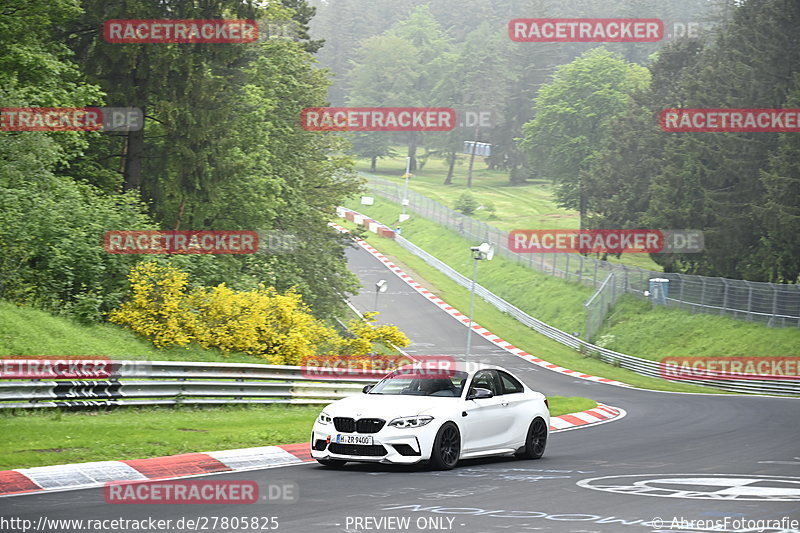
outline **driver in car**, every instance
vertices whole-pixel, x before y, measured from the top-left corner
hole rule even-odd
[[[458,392],[451,380],[441,378],[439,379],[423,379],[420,384],[420,388],[426,395],[447,396],[458,396]]]

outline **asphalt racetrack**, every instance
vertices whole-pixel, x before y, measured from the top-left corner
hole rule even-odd
[[[310,462],[295,466],[217,475],[215,479],[297,483],[299,493],[295,503],[236,505],[113,505],[105,502],[101,488],[34,494],[0,499],[0,530],[23,531],[1,518],[16,517],[38,524],[39,516],[51,519],[172,519],[173,527],[138,531],[188,531],[173,526],[180,517],[217,517],[216,526],[192,529],[212,531],[274,531],[298,533],[375,532],[437,532],[482,533],[555,532],[800,531],[800,403],[794,399],[724,395],[692,395],[644,391],[591,382],[542,369],[504,351],[474,333],[471,359],[507,367],[532,387],[548,395],[585,396],[628,412],[622,420],[551,434],[544,457],[536,462],[509,458],[466,461],[450,471],[352,464],[335,471]],[[381,321],[398,325],[413,340],[408,353],[464,356],[466,328],[430,303],[364,250],[355,247],[347,252],[350,264],[366,288],[351,302],[362,311],[373,310],[375,281],[388,280],[388,290],[378,298]],[[232,517],[275,517],[253,528]],[[82,531],[86,529],[63,527],[37,531]]]

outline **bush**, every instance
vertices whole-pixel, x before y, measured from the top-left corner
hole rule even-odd
[[[484,201],[482,205],[482,208],[488,212],[489,218],[496,218],[496,207],[493,202],[489,201]]]
[[[89,185],[76,183],[69,179],[44,174],[23,179],[6,179],[0,176],[0,277],[0,297],[21,305],[30,305],[76,317],[86,321],[100,321],[105,313],[119,305],[127,289],[126,275],[132,266],[140,260],[142,256],[106,253],[102,245],[104,231],[124,229],[157,229],[145,214],[135,194],[129,193],[112,197]]]
[[[479,205],[475,198],[469,191],[462,193],[456,201],[454,206],[455,210],[460,212],[466,215],[470,215],[475,212]]]
[[[361,355],[371,352],[374,342],[387,342],[404,347],[410,343],[406,336],[394,326],[373,327],[372,322],[354,321],[349,326],[355,338],[343,339],[331,328],[313,316],[299,294],[292,290],[281,293],[262,284],[253,290],[236,291],[223,284],[213,287],[189,288],[189,275],[172,266],[149,261],[133,267],[129,277],[132,288],[132,299],[110,314],[110,320],[115,323],[125,325],[152,341],[157,347],[182,346],[194,342],[206,348],[217,348],[225,352],[240,352],[266,359],[271,363],[295,365],[323,350],[338,354]]]

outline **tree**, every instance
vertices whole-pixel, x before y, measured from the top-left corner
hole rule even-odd
[[[349,81],[352,88],[347,104],[353,107],[373,107],[410,105],[408,98],[413,89],[413,80],[415,76],[415,66],[419,59],[418,50],[408,41],[399,37],[384,34],[366,39],[359,48],[349,76]],[[392,137],[391,133],[383,131],[358,132],[353,135],[353,152],[360,157],[367,157],[371,159],[371,169],[375,171],[377,158],[391,155]]]
[[[489,24],[485,22],[468,34],[465,44],[458,48],[458,52],[443,54],[442,59],[442,67],[434,93],[438,105],[454,108],[463,122],[466,116],[465,111],[487,113],[495,119],[501,116],[502,104],[510,90],[508,79],[508,66],[502,59],[506,53],[507,37],[499,33]],[[481,128],[479,124],[460,123],[449,132],[427,134],[426,139],[429,148],[434,147],[449,163],[448,173],[444,183],[450,185],[452,181],[457,154],[461,153],[464,141],[491,142],[493,131],[504,129],[501,124],[492,124],[487,128]],[[467,181],[467,187],[471,187],[471,171]]]
[[[794,282],[797,278],[797,182],[797,148],[791,134],[763,133],[664,133],[657,128],[658,112],[665,108],[795,108],[800,102],[797,97],[797,73],[800,69],[800,39],[791,22],[800,19],[800,5],[783,0],[741,3],[709,44],[696,40],[681,40],[661,51],[651,69],[653,78],[650,87],[634,96],[629,111],[613,124],[615,135],[607,141],[584,176],[591,189],[589,200],[593,227],[646,227],[664,229],[699,229],[705,232],[705,252],[701,254],[652,254],[652,258],[668,271],[766,281]]]
[[[479,206],[479,204],[472,194],[468,191],[466,191],[459,196],[454,205],[454,209],[466,215],[470,215],[476,211]]]
[[[762,171],[761,177],[765,190],[765,203],[755,210],[765,229],[765,234],[761,240],[766,252],[762,257],[762,267],[768,274],[768,279],[773,282],[794,283],[800,282],[800,140],[796,134],[781,134],[780,146],[771,156],[769,169]],[[796,92],[793,107],[800,107],[800,92]]]
[[[646,86],[649,81],[649,73],[645,68],[627,62],[600,46],[585,53],[573,62],[558,68],[552,81],[541,88],[534,104],[535,117],[524,126],[520,146],[529,156],[531,163],[557,184],[556,197],[561,206],[579,210],[583,227],[587,212],[587,192],[580,173],[588,167],[593,155],[610,133],[609,124],[614,117],[625,111],[632,92]]]
[[[282,5],[292,10],[293,14],[292,19],[295,23],[297,27],[296,34],[296,38],[303,43],[303,49],[307,52],[312,54],[317,53],[323,46],[326,40],[312,40],[309,35],[310,23],[316,13],[316,7],[310,6],[307,0],[281,0]]]
[[[407,105],[425,107],[432,105],[431,94],[439,81],[447,52],[451,49],[450,38],[433,16],[429,6],[425,5],[417,7],[408,18],[397,23],[387,33],[406,40],[417,50],[418,61],[415,67],[412,82],[411,92],[406,96]],[[417,171],[417,162],[416,155],[417,147],[422,144],[423,134],[416,131],[411,131],[406,134],[408,149],[408,155],[410,159],[409,172]]]
[[[91,154],[95,163],[109,170],[122,168],[121,188],[140,191],[158,225],[166,229],[252,229],[295,235],[297,244],[291,253],[265,253],[247,257],[225,256],[186,259],[188,270],[204,284],[228,283],[233,289],[243,289],[267,279],[282,291],[296,285],[316,313],[329,316],[342,310],[341,295],[353,291],[357,283],[344,262],[345,240],[326,226],[336,207],[361,186],[352,171],[352,160],[341,155],[345,145],[333,134],[303,131],[298,120],[302,108],[326,105],[327,73],[314,68],[307,39],[268,39],[263,42],[238,45],[196,44],[127,45],[105,43],[96,32],[106,18],[217,18],[221,12],[231,18],[255,18],[264,26],[294,18],[302,26],[312,14],[303,1],[287,1],[296,11],[280,5],[223,0],[175,5],[136,1],[122,7],[86,0],[88,10],[71,28],[72,46],[94,79],[108,92],[110,105],[142,107],[147,117],[144,129],[95,146]]]
[[[614,133],[608,137],[588,166],[581,174],[587,195],[588,227],[598,229],[637,228],[647,224],[644,217],[650,208],[653,178],[662,174],[666,177],[673,175],[664,171],[664,153],[670,136],[660,130],[657,119],[666,102],[675,102],[679,91],[677,82],[686,70],[693,67],[703,46],[699,40],[683,40],[665,47],[659,54],[656,61],[648,67],[652,77],[652,83],[647,89],[633,93],[628,110],[609,124]],[[666,187],[658,195],[680,194],[681,198],[663,196],[656,200],[676,207],[686,205],[697,191],[684,188],[673,189]],[[658,260],[668,270],[676,268],[673,254],[661,255]],[[689,221],[683,221],[693,227]]]
[[[432,16],[427,6],[421,6],[414,10],[408,18],[397,23],[384,33],[364,40],[358,48],[348,79],[351,90],[348,101],[349,106],[429,107],[433,104],[432,92],[438,81],[449,42],[446,34]],[[408,155],[411,159],[410,172],[417,169],[416,152],[424,137],[420,132],[412,131],[401,134],[408,146]],[[377,132],[370,135],[386,137],[388,143],[392,137],[385,132]],[[378,141],[372,140],[372,145],[379,145]]]
[[[785,245],[792,249],[791,243],[776,235],[776,231],[793,227],[791,212],[777,207],[783,201],[791,201],[791,196],[778,200],[776,194],[791,195],[792,187],[779,184],[785,177],[790,179],[794,172],[784,159],[791,152],[791,144],[781,143],[781,135],[774,133],[695,133],[691,134],[671,134],[665,153],[665,170],[653,178],[653,182],[663,200],[651,203],[648,219],[668,224],[665,228],[698,228],[705,231],[705,254],[679,255],[677,260],[689,266],[681,270],[708,275],[748,279],[756,281],[783,280],[793,269],[781,259],[783,275],[770,263],[780,255],[775,246]],[[796,74],[800,69],[800,37],[794,29],[792,21],[800,20],[800,4],[785,0],[766,0],[743,3],[717,37],[700,55],[695,67],[687,70],[679,82],[679,99],[664,103],[664,107],[717,108],[786,108],[796,87]],[[765,204],[778,209],[782,221],[776,224],[763,214]],[[685,201],[675,201],[668,198],[691,190],[698,191]]]
[[[370,159],[370,171],[374,172],[377,171],[377,162],[378,158],[393,157],[397,155],[390,145],[388,137],[380,132],[359,132],[353,134],[351,138],[352,146],[352,152],[358,157]]]

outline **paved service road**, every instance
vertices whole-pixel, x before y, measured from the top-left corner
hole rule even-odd
[[[341,470],[330,470],[312,463],[289,467],[221,475],[214,479],[253,479],[263,483],[281,480],[299,485],[299,501],[293,504],[176,506],[172,505],[131,506],[105,504],[101,489],[39,494],[2,499],[0,517],[48,518],[148,518],[276,516],[279,531],[304,533],[323,532],[504,532],[745,531],[747,526],[785,524],[766,531],[790,531],[791,520],[800,521],[800,403],[795,399],[660,393],[612,386],[577,379],[534,366],[474,335],[473,359],[498,364],[513,370],[532,387],[549,395],[582,395],[627,410],[626,418],[602,425],[552,434],[544,458],[538,461],[503,459],[465,461],[453,471],[439,472],[417,469],[352,464]],[[412,338],[411,354],[464,354],[466,329],[412,289],[368,253],[356,247],[347,253],[351,266],[367,289],[351,300],[362,311],[373,310],[375,281],[386,278],[389,290],[378,298],[382,321],[398,325]],[[215,528],[220,531],[263,531],[259,528]]]

